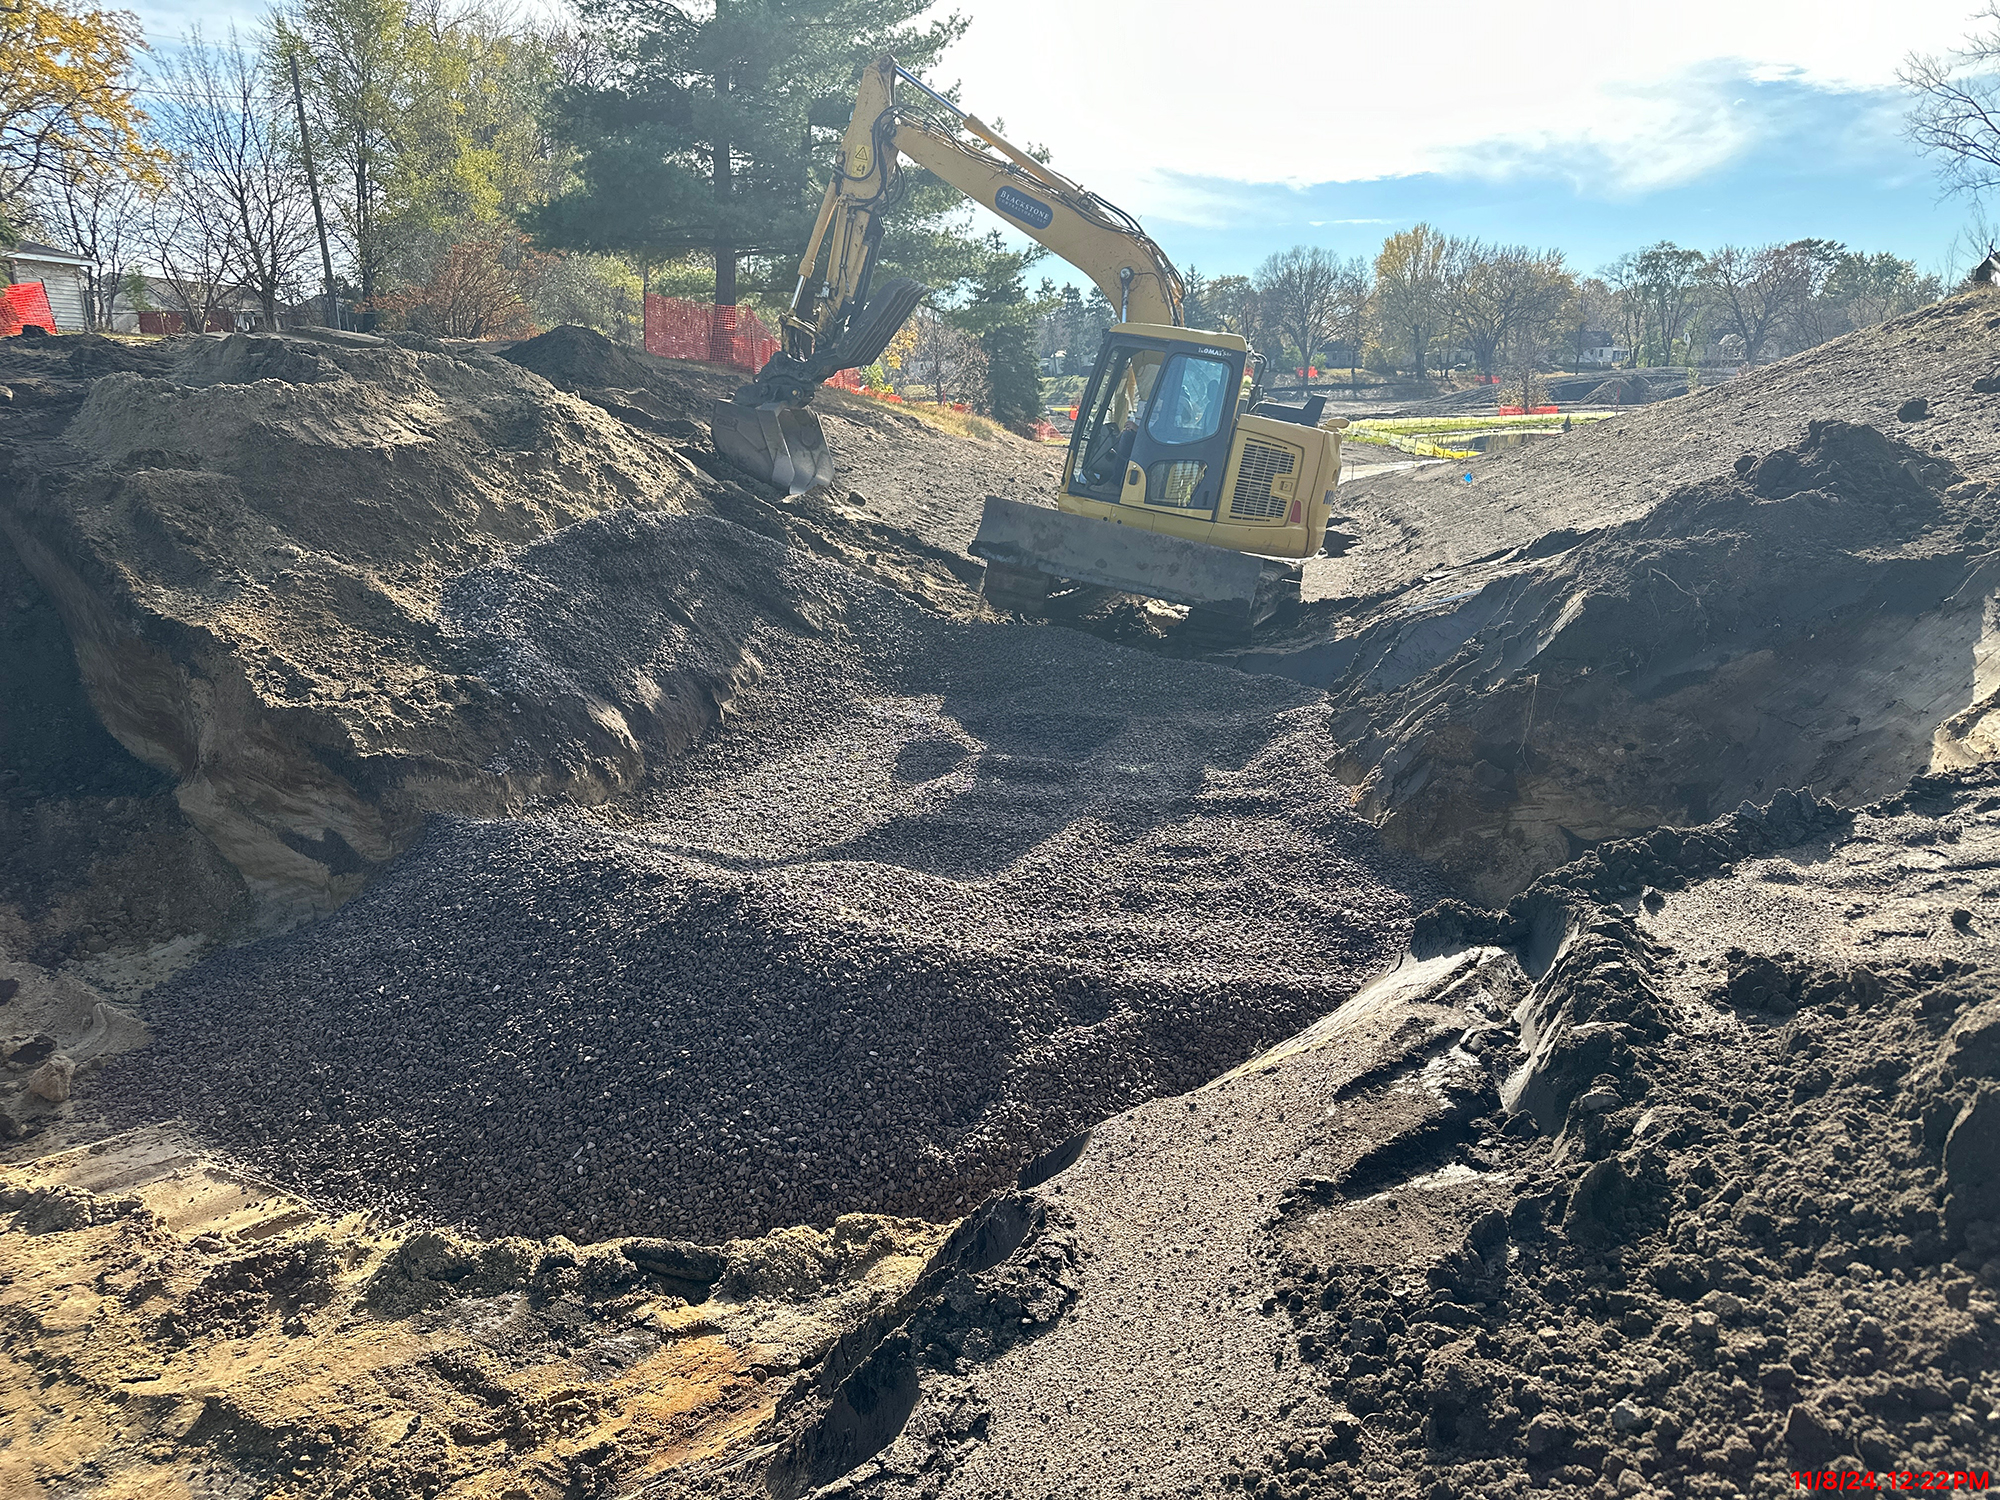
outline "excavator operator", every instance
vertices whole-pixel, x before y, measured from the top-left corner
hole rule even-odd
[[[1154,350],[1138,350],[1123,369],[1108,370],[1099,397],[1099,403],[1091,418],[1094,427],[1083,449],[1086,457],[1079,471],[1085,483],[1093,489],[1109,490],[1114,498],[1121,484],[1165,356]]]

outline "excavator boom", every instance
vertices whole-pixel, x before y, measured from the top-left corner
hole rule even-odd
[[[863,74],[836,172],[828,184],[801,266],[792,304],[782,319],[782,350],[729,401],[718,403],[712,424],[717,448],[739,466],[796,494],[834,477],[822,429],[807,405],[818,385],[837,371],[877,360],[928,290],[906,277],[872,286],[884,217],[900,198],[902,157],[928,169],[1089,274],[1124,320],[1179,325],[1184,291],[1177,271],[1134,219],[1014,146],[883,56]],[[898,82],[913,92],[900,104]],[[961,129],[979,144],[957,138]]]

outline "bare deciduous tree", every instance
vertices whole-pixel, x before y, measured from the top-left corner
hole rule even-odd
[[[1452,240],[1447,257],[1447,307],[1452,326],[1470,350],[1481,372],[1496,374],[1501,353],[1513,347],[1518,361],[1533,364],[1540,342],[1560,312],[1574,285],[1559,250],[1532,250],[1526,246],[1489,246],[1477,240]]]
[[[1661,241],[1640,252],[1635,261],[1637,284],[1657,346],[1655,353],[1663,364],[1675,359],[1675,346],[1689,331],[1690,323],[1700,312],[1701,274],[1707,258],[1699,251],[1685,249],[1667,241]]]
[[[127,277],[136,272],[141,245],[155,214],[159,189],[156,182],[141,181],[123,173],[52,173],[39,184],[34,199],[35,215],[53,236],[90,262],[88,314],[93,327],[109,327],[119,292]]]
[[[945,320],[931,309],[920,309],[913,320],[916,341],[905,363],[911,374],[928,374],[934,400],[941,405],[952,400],[980,407],[986,395],[987,354],[977,341]]]
[[[1782,246],[1768,245],[1752,249],[1726,245],[1709,256],[1703,270],[1703,280],[1723,327],[1742,341],[1746,361],[1756,364],[1771,343],[1798,294],[1799,261]]]
[[[1565,352],[1569,354],[1573,370],[1580,373],[1583,354],[1590,333],[1610,333],[1618,317],[1616,298],[1604,281],[1597,278],[1585,278],[1575,283],[1558,319],[1562,333]]]
[[[1973,18],[1984,23],[1956,52],[1940,55],[1910,53],[1897,73],[1900,81],[1916,98],[1906,120],[1907,133],[1915,144],[1938,159],[1939,173],[1948,191],[1976,195],[2000,186],[2000,3],[1990,0]]]
[[[1375,285],[1371,266],[1365,258],[1356,255],[1337,263],[1334,296],[1334,327],[1338,335],[1351,344],[1350,378],[1351,388],[1357,395],[1362,352],[1374,299]]]
[[[162,101],[156,112],[164,143],[180,164],[178,172],[218,200],[229,222],[231,255],[228,276],[258,297],[267,327],[275,327],[280,293],[294,281],[297,265],[309,246],[312,227],[310,203],[282,131],[282,101],[273,94],[255,59],[232,27],[224,44],[212,47],[197,30],[189,32],[176,56],[155,70]],[[213,215],[183,216],[184,231],[212,221]]]
[[[1607,289],[1614,316],[1614,331],[1631,354],[1632,363],[1637,363],[1645,337],[1647,322],[1646,303],[1640,279],[1637,252],[1627,252],[1601,268],[1600,275]]]
[[[241,255],[235,220],[224,201],[212,192],[200,173],[178,160],[168,169],[166,186],[155,202],[154,211],[142,236],[142,248],[161,274],[157,279],[169,310],[181,315],[188,332],[206,331],[215,314],[229,301]]]
[[[1270,319],[1297,350],[1303,367],[1315,363],[1317,352],[1333,333],[1339,312],[1338,294],[1340,275],[1338,261],[1319,247],[1297,246],[1269,256],[1259,268],[1255,279],[1259,297]]]
[[[1786,302],[1783,312],[1783,325],[1793,351],[1814,347],[1848,330],[1845,310],[1827,292],[1831,280],[1848,254],[1845,246],[1833,240],[1802,239],[1783,246],[1780,253],[1785,259]]]

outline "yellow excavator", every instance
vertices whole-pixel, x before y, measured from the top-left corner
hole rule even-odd
[[[901,158],[928,169],[1086,273],[1117,310],[1080,404],[1054,508],[989,496],[970,552],[987,563],[981,592],[999,609],[1033,611],[1059,582],[1099,586],[1185,605],[1215,623],[1247,629],[1298,597],[1302,560],[1320,551],[1339,472],[1342,421],[1322,423],[1323,397],[1294,406],[1263,400],[1262,360],[1239,335],[1184,327],[1184,283],[1168,259],[1131,216],[1037,161],[884,56],[863,73],[837,171],[827,187],[782,329],[783,348],[733,398],[717,402],[711,426],[718,449],[741,468],[796,495],[836,477],[823,431],[808,405],[819,384],[837,371],[873,363],[928,291],[906,277],[871,285],[884,223],[902,195]]]

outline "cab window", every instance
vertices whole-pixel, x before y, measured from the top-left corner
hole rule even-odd
[[[1079,457],[1074,472],[1075,486],[1115,500],[1123,483],[1125,468],[1131,457],[1140,422],[1144,419],[1162,373],[1163,356],[1156,350],[1129,347],[1116,350],[1104,370],[1092,408],[1080,422],[1075,451]]]
[[[1231,365],[1226,361],[1189,353],[1176,353],[1170,358],[1156,381],[1146,419],[1148,436],[1158,444],[1176,446],[1202,442],[1214,436],[1223,422],[1227,404]]]

